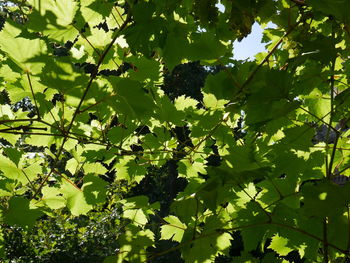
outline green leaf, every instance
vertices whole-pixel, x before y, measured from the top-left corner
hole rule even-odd
[[[218,230],[216,233],[216,229],[219,229],[224,226],[225,223],[219,218],[215,216],[210,216],[207,220],[202,235],[193,242],[194,243],[182,249],[182,254],[186,262],[212,262],[215,257],[219,254],[227,254],[230,246],[232,238],[230,234],[226,233],[220,233]]]
[[[61,186],[60,191],[65,199],[66,199],[68,209],[69,209],[72,214],[72,215],[76,216],[80,215],[84,215],[88,212],[93,208],[91,204],[88,203],[86,199],[82,190],[78,188],[70,182],[63,180]]]
[[[137,5],[134,5],[133,10],[133,14],[135,22],[124,31],[126,41],[130,47],[133,52],[137,51],[142,53],[147,57],[151,56],[151,52],[153,51],[153,48],[161,46],[162,42],[164,41],[166,29],[165,27],[166,21],[162,18],[158,16],[151,16],[155,10],[155,5],[150,2],[141,2]]]
[[[46,43],[42,40],[38,38],[36,39],[28,39],[17,36],[21,33],[21,29],[8,21],[0,33],[0,42],[1,50],[6,53],[11,60],[25,72],[32,74],[36,74],[40,73],[42,69],[45,64],[43,60],[36,60],[36,58],[44,55],[47,51]]]
[[[134,67],[132,69],[128,71],[132,80],[141,81],[158,81],[160,77],[160,63],[157,61],[152,60],[144,57],[137,57],[133,56],[129,58],[127,58],[127,62],[131,63]]]
[[[72,158],[73,159],[68,160],[66,164],[65,169],[68,170],[71,174],[75,174],[78,170],[79,167],[80,169],[80,164],[76,159]]]
[[[112,84],[117,96],[115,102],[113,102],[113,105],[117,111],[120,111],[126,115],[135,118],[142,120],[143,119],[147,119],[153,112],[154,108],[154,104],[152,100],[148,95],[144,89],[143,91],[142,85],[138,82],[133,80],[127,79],[118,79],[117,81],[113,81]]]
[[[255,250],[257,249],[260,242],[264,240],[264,236],[266,231],[266,227],[262,226],[256,226],[258,227],[247,228],[243,228],[241,231],[241,233],[245,250],[246,251],[250,251]]]
[[[191,108],[196,109],[196,107],[198,103],[198,101],[194,99],[187,97],[184,95],[181,96],[176,98],[174,103],[177,110],[182,111],[188,108]]]
[[[128,137],[129,135],[133,133],[133,129],[131,128],[127,129],[126,127],[118,126],[119,127],[114,127],[108,131],[107,138],[113,143],[118,144],[122,143],[124,139]]]
[[[186,225],[181,222],[176,216],[170,216],[163,218],[168,224],[161,226],[161,239],[166,239],[164,240],[171,239],[175,241],[180,242],[181,242],[182,238],[186,228]]]
[[[322,0],[318,1],[314,0],[309,0],[309,3],[314,9],[319,10],[323,12],[328,15],[331,14],[335,16],[339,19],[341,19],[347,22],[349,22],[348,16],[347,15],[350,10],[350,6],[348,2],[345,0],[338,0],[335,4],[326,0]]]
[[[42,212],[35,208],[32,208],[29,200],[22,197],[14,196],[16,197],[12,197],[9,201],[9,209],[4,211],[4,219],[7,224],[14,225],[25,228],[26,229],[30,229],[34,226],[36,219],[40,217],[42,214]]]
[[[198,203],[196,199],[191,196],[186,197],[184,198],[180,198],[171,204],[171,210],[181,221],[182,222],[189,222],[189,221],[193,215],[194,217],[196,209],[198,209]]]
[[[24,152],[15,148],[14,148],[6,147],[8,148],[4,148],[4,152],[9,159],[17,166],[19,165],[19,162]]]
[[[123,212],[123,217],[126,218],[130,219],[135,225],[143,226],[148,222],[148,218],[147,217],[142,209],[128,209]]]
[[[66,205],[66,201],[62,195],[58,188],[46,186],[45,185],[42,189],[42,193],[43,195],[42,200],[49,208],[53,209],[57,209],[62,208]]]
[[[287,254],[293,250],[287,246],[288,244],[288,239],[283,237],[281,237],[278,235],[274,235],[268,248],[270,248],[280,255],[282,256],[286,256]]]
[[[226,47],[219,41],[216,35],[211,32],[203,32],[199,34],[193,34],[192,36],[192,40],[193,42],[190,47],[189,54],[188,58],[189,58],[194,61],[199,60],[213,60],[215,61],[220,59],[220,57],[224,55],[227,51]]]
[[[88,2],[92,3],[88,6],[88,8],[97,13],[100,13],[104,19],[106,17],[110,14],[112,7],[113,9],[114,3],[111,1],[104,1],[100,3],[100,2],[85,0],[82,1],[88,3]],[[87,20],[85,21],[89,21],[91,20]]]
[[[125,253],[118,253],[118,262],[122,262],[123,260],[127,260],[130,262],[142,262],[147,259],[145,251],[146,248],[153,245],[155,239],[154,234],[151,230],[147,229],[143,230],[133,225],[129,225],[125,232],[120,236],[119,241],[123,245],[119,248]]]
[[[220,72],[214,75],[209,75],[206,80],[204,91],[209,94],[213,94],[215,95],[216,99],[224,99],[228,100],[233,97],[236,93],[237,89],[231,79],[227,72],[223,71]]]
[[[86,84],[88,80],[87,76],[82,75],[80,71],[79,73],[71,62],[71,61],[64,57],[56,59],[50,63],[47,63],[43,69],[44,73],[41,78],[41,83],[44,85],[54,89],[63,93],[64,94],[79,98],[82,96],[82,89]]]
[[[22,176],[23,176],[20,169],[17,167],[15,163],[14,163],[9,159],[2,155],[0,155],[0,171],[2,171],[4,176],[10,179],[21,181],[22,181]]]
[[[291,99],[289,94],[291,85],[291,76],[287,73],[282,71],[270,70],[271,71],[261,70],[254,79],[252,84],[250,84],[251,94],[248,98],[246,112],[247,116],[246,120],[248,125],[259,126],[278,118],[284,117],[295,109],[300,105],[299,101]]]
[[[209,109],[213,109],[213,110],[217,109],[224,108],[224,105],[227,103],[226,100],[218,100],[214,94],[209,93],[204,93],[204,97],[203,100],[205,107],[207,107]],[[214,92],[216,92],[215,90]]]
[[[72,0],[49,0],[45,1],[39,0],[31,0],[29,1],[33,8],[32,13],[30,14],[28,27],[35,31],[41,32],[45,35],[52,39],[59,41],[65,42],[69,40],[73,40],[78,34],[78,32],[73,25],[74,21],[73,20],[78,9],[78,3]]]
[[[166,64],[170,71],[172,71],[176,65],[180,64],[183,57],[186,57],[187,53],[187,51],[189,48],[189,43],[185,36],[182,32],[180,33],[175,31],[174,33],[171,33],[167,35],[167,37],[163,53],[164,60]]]
[[[302,125],[304,126],[298,126],[289,128],[284,130],[285,137],[281,141],[281,146],[286,147],[308,151],[310,149],[308,148],[312,146],[312,140],[311,140],[314,135],[314,131],[311,127],[307,125]]]
[[[304,200],[305,205],[301,208],[305,214],[309,216],[316,216],[320,217],[341,215],[344,211],[346,204],[350,201],[345,192],[339,190],[337,186],[330,183],[322,182],[322,181],[314,185],[306,184],[302,189]]]
[[[156,114],[157,114],[160,121],[162,121],[172,123],[178,126],[182,126],[183,125],[184,113],[181,111],[177,110],[176,105],[173,104],[168,97],[169,96],[163,96],[158,99],[157,103],[158,109],[156,109]]]
[[[108,171],[101,163],[95,162],[97,163],[85,163],[83,167],[84,168],[84,172],[88,174],[98,174],[102,175],[107,173]]]
[[[82,189],[87,203],[90,204],[96,204],[105,202],[107,189],[106,187],[108,183],[96,175],[91,173],[84,176],[84,183]],[[98,173],[97,170],[96,173]]]
[[[81,5],[81,9],[80,10],[85,21],[89,22],[92,25],[96,25],[101,21],[108,16],[111,11],[113,7],[113,3],[111,2],[101,1],[103,2],[97,2],[93,0],[82,0],[80,1]]]
[[[15,190],[16,186],[16,182],[14,180],[6,179],[1,178],[0,181],[0,196],[10,196],[14,195]]]
[[[100,234],[117,243],[118,250],[104,261],[121,263],[162,262],[287,262],[296,252],[306,262],[324,262],[323,246],[325,218],[327,223],[328,260],[334,262],[345,259],[348,241],[347,225],[350,186],[345,176],[349,175],[349,84],[350,66],[349,59],[350,5],[347,0],[292,1],[252,0],[164,0],[145,1],[83,0],[0,1],[0,185],[2,232],[0,236],[0,257],[14,261],[23,260],[23,254],[28,262],[49,258],[54,250],[58,262],[68,261],[63,256],[74,250],[83,259],[107,254],[114,242],[107,244]],[[235,60],[232,43],[249,35],[255,20],[263,28],[266,50],[247,60]],[[317,129],[329,121],[341,136],[334,142],[316,142]],[[8,244],[20,250],[25,246],[25,253],[17,253],[21,258],[11,255]],[[91,254],[91,243],[101,251]],[[11,225],[16,225],[22,229],[19,236]],[[241,257],[233,256],[238,248]],[[270,21],[274,28],[267,28]]]
[[[181,160],[179,163],[179,175],[186,178],[197,177],[198,175],[198,173],[205,174],[207,173],[205,168],[205,164],[204,163],[196,162],[192,162],[192,163],[188,160]]]
[[[140,182],[145,175],[146,171],[144,167],[136,163],[135,162],[134,158],[131,156],[125,156],[117,162],[114,166],[117,172],[117,179],[122,180],[126,180],[130,182],[137,181],[135,182]]]

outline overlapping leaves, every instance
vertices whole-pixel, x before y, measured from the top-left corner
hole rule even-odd
[[[3,198],[1,215],[4,223],[30,229],[44,215],[53,216],[57,213],[66,213],[74,216],[89,215],[93,209],[114,206],[120,210],[123,233],[118,237],[119,251],[106,262],[143,262],[179,249],[184,262],[213,262],[220,256],[229,258],[236,231],[240,231],[245,249],[237,260],[249,260],[250,252],[264,246],[275,252],[266,255],[265,260],[274,257],[279,260],[294,251],[302,258],[314,261],[319,257],[334,260],[341,255],[348,256],[349,237],[343,231],[348,221],[348,186],[334,179],[349,176],[349,147],[348,36],[347,4],[340,0],[337,6],[326,0],[316,1],[222,1],[224,10],[216,8],[217,1],[138,1],[48,1],[34,0],[23,3],[13,2],[22,13],[21,23],[9,19],[0,33],[0,81],[8,100],[0,108],[1,153],[0,158],[0,194]],[[187,61],[199,61],[207,67],[208,75],[198,100],[184,95],[171,99],[163,92],[164,79],[177,65]],[[258,55],[259,63],[232,60],[231,43],[248,34],[254,21],[276,23],[278,29],[266,31],[265,40],[270,40],[268,54]],[[132,196],[133,189],[152,176],[152,169],[165,167],[171,161],[176,164],[175,178],[185,180],[183,187],[172,191],[171,204],[167,206],[165,200],[170,194],[157,199],[151,195]],[[15,105],[27,96],[33,108],[30,112]],[[170,239],[175,246],[159,252],[160,243]],[[160,178],[154,186],[155,192],[165,186]],[[58,56],[58,50],[63,50],[64,56]],[[218,161],[215,165],[210,162],[214,157]],[[318,255],[320,246],[324,253]]]

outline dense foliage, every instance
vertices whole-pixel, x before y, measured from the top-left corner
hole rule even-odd
[[[222,0],[220,11],[216,0],[28,0],[24,1],[5,1],[0,6],[0,134],[1,258],[6,262],[238,262],[345,262],[350,258],[350,170],[349,89],[350,3],[346,0],[236,0]],[[248,36],[254,21],[265,27],[271,21],[276,28],[265,28],[263,40],[268,50],[257,55],[255,62],[233,60],[232,42]]]

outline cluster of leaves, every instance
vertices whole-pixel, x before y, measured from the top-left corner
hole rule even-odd
[[[115,224],[118,219],[118,215],[117,211],[108,211],[111,213],[94,213],[92,217],[82,216],[74,218],[70,218],[68,214],[63,213],[54,217],[50,217],[39,221],[33,229],[29,232],[17,227],[8,227],[3,230],[6,245],[4,251],[9,262],[72,262],[102,262],[104,258],[114,253],[118,247],[116,240],[116,236],[120,233],[119,226]]]
[[[345,0],[283,0],[257,0],[221,1],[223,12],[218,9],[216,0],[124,0],[116,1],[79,0],[28,0],[24,1],[9,1],[14,16],[8,16],[0,34],[0,80],[7,96],[0,106],[0,132],[3,143],[0,152],[1,225],[11,228],[3,228],[2,257],[8,258],[8,229],[20,228],[24,231],[45,231],[44,223],[62,217],[96,217],[96,211],[103,210],[103,215],[114,209],[119,212],[111,238],[119,248],[115,251],[102,251],[97,257],[108,255],[104,262],[156,262],[171,254],[173,262],[222,262],[233,258],[234,262],[258,261],[258,257],[265,262],[282,262],[294,255],[311,262],[327,262],[350,256],[350,204],[349,184],[339,184],[337,178],[350,176],[349,139],[349,76],[350,4]],[[267,52],[258,53],[254,62],[232,60],[232,42],[248,35],[255,20],[261,24],[274,23],[277,28],[264,30]],[[193,93],[176,88],[189,83],[178,78],[196,65],[198,74],[189,81],[201,89]],[[29,154],[27,148],[38,150],[38,154]],[[323,136],[314,136],[318,126]],[[233,248],[242,242],[238,254]],[[269,252],[261,256],[261,250]]]

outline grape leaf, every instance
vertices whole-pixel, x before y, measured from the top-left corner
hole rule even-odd
[[[280,235],[275,235],[272,238],[270,246],[269,244],[269,248],[270,248],[280,255],[282,256],[286,256],[287,254],[293,250],[287,246],[288,244],[288,239],[278,236]]]
[[[39,57],[44,55],[47,51],[46,43],[42,40],[38,38],[36,39],[28,39],[17,36],[21,33],[21,29],[8,21],[0,33],[0,40],[1,50],[6,53],[13,62],[23,70],[23,72],[28,72],[32,74],[40,73],[42,69],[45,64],[44,61],[35,61],[35,58]]]
[[[73,20],[78,9],[78,6],[76,2],[72,0],[56,0],[58,1],[50,0],[45,1],[37,0],[31,0],[29,1],[33,8],[32,12],[30,15],[29,23],[28,27],[33,30],[40,32],[42,32],[46,35],[55,40],[65,42],[69,40],[73,40],[78,35],[78,31],[73,25]]]
[[[184,232],[186,228],[186,225],[181,222],[176,216],[167,216],[169,217],[165,217],[164,219],[168,224],[163,225],[161,228],[161,239],[171,239],[178,242],[181,242]]]
[[[58,209],[63,207],[66,205],[66,201],[58,189],[53,187],[46,186],[42,188],[42,192],[43,196],[42,200],[49,208],[54,209]]]
[[[63,180],[62,183],[60,190],[67,203],[67,206],[70,211],[74,216],[83,215],[90,211],[93,208],[92,205],[88,204],[86,199],[82,190],[78,188],[70,182]]]
[[[43,213],[39,210],[36,208],[31,208],[29,200],[22,197],[17,196],[13,196],[9,201],[9,209],[4,211],[4,218],[5,222],[11,225],[16,225],[20,227],[22,227],[26,229],[30,229],[34,226],[36,219],[40,217]]]

